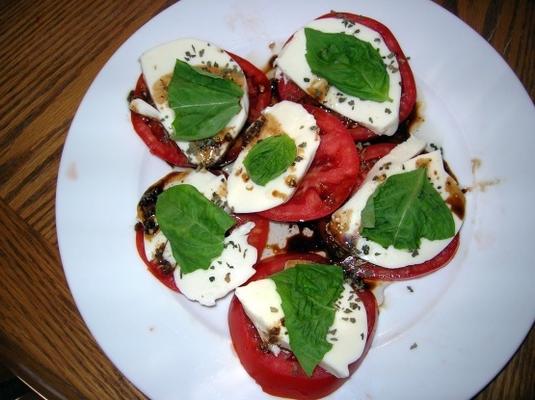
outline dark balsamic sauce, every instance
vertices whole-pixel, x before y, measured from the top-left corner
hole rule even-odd
[[[356,290],[372,290],[379,285],[381,282],[364,279],[356,274],[353,269],[344,264],[343,260],[350,256],[350,252],[338,244],[326,228],[330,218],[325,218],[315,221],[299,222],[294,224],[299,229],[298,233],[288,238],[285,247],[281,249],[277,249],[278,252],[287,253],[296,252],[300,253],[307,252],[325,252],[329,263],[341,266],[344,270],[344,275],[351,283]]]
[[[287,252],[316,252],[325,250],[325,244],[317,228],[318,222],[316,221],[309,222],[300,222],[296,224],[300,232],[288,238],[284,251]]]

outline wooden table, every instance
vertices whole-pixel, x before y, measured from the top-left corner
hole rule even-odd
[[[79,103],[88,87],[106,61],[123,42],[143,24],[174,2],[162,0],[133,0],[128,2],[99,0],[72,2],[63,0],[21,1],[4,0],[0,5],[0,85],[2,104],[0,118],[0,255],[2,270],[0,297],[0,359],[37,391],[49,398],[131,399],[145,397],[121,375],[101,351],[81,320],[65,281],[58,254],[55,226],[55,190],[59,160],[67,132]],[[464,20],[490,42],[516,72],[533,100],[535,96],[535,2],[530,0],[438,0],[437,2]],[[521,348],[502,372],[478,395],[476,399],[526,399],[535,395],[534,369],[535,335],[532,331]]]

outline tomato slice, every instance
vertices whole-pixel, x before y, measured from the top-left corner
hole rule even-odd
[[[277,80],[277,92],[281,100],[286,100],[304,104],[305,103],[313,104],[316,103],[313,98],[300,88],[297,84],[292,81],[288,79],[281,78]]]
[[[139,222],[136,226],[136,247],[140,257],[147,267],[150,273],[168,288],[179,293],[181,292],[176,285],[173,270],[164,270],[156,263],[149,260],[146,256],[144,241],[143,225]],[[269,232],[269,221],[262,217],[256,214],[242,214],[234,216],[237,221],[236,227],[250,221],[255,223],[255,227],[250,231],[248,238],[248,243],[256,248],[258,253],[257,258],[259,260],[267,243]]]
[[[176,166],[185,167],[191,166],[187,158],[180,149],[174,140],[170,138],[167,132],[159,122],[150,119],[133,112],[131,112],[131,119],[134,129],[148,147],[151,153],[169,163]],[[249,105],[248,121],[249,123],[255,120],[260,116],[260,112],[271,103],[271,97],[270,82],[264,73],[246,60],[232,53],[228,53],[240,66],[244,72],[248,87]],[[138,79],[134,93],[134,97],[150,102],[150,95],[142,74]],[[227,159],[228,162],[232,161]]]
[[[398,63],[402,82],[402,91],[400,100],[399,119],[400,123],[407,119],[414,108],[416,101],[416,86],[413,74],[407,59],[395,37],[387,27],[376,20],[366,17],[349,13],[337,12],[331,12],[316,19],[329,18],[342,18],[369,27],[380,34],[389,50],[394,53]],[[277,80],[277,90],[281,99],[294,101],[302,103],[317,104],[315,100],[300,88],[293,82],[282,79]],[[355,141],[365,141],[378,136],[367,128],[353,123],[348,126],[348,127]],[[340,117],[343,121],[348,119]]]
[[[249,104],[248,123],[255,121],[259,117],[262,110],[271,104],[271,87],[270,82],[265,73],[248,61],[232,53],[226,52],[239,64],[245,75],[248,87]]]
[[[266,246],[268,238],[269,232],[269,220],[257,214],[252,213],[248,214],[237,214],[233,215],[237,222],[237,226],[243,225],[248,222],[252,222],[256,225],[251,231],[248,236],[248,243],[253,246],[257,249],[257,260],[261,259],[263,251]]]
[[[436,256],[430,260],[422,263],[393,269],[381,267],[368,262],[358,263],[353,262],[352,256],[342,262],[348,271],[353,275],[364,279],[380,281],[392,281],[407,280],[422,277],[438,270],[448,264],[455,255],[459,245],[459,234],[457,234],[447,246]]]
[[[150,152],[156,156],[173,165],[184,167],[190,166],[188,159],[182,152],[174,141],[169,136],[167,132],[163,127],[160,122],[150,119],[131,111],[131,119],[134,129],[138,135],[148,147]],[[134,98],[140,98],[146,101],[150,102],[150,96],[142,74],[138,79],[134,93]]]
[[[305,221],[317,219],[330,214],[338,208],[348,198],[357,182],[360,169],[360,160],[356,148],[348,131],[339,119],[322,109],[309,105],[305,105],[306,110],[313,114],[320,129],[321,140],[314,159],[309,170],[299,185],[293,197],[286,203],[260,213],[259,214],[271,220],[282,221]]]
[[[312,376],[308,377],[304,372],[293,354],[283,349],[277,357],[265,349],[256,329],[245,313],[239,300],[234,296],[231,302],[229,310],[229,327],[232,340],[235,350],[243,366],[248,373],[261,387],[267,393],[278,397],[301,399],[316,399],[330,394],[343,384],[348,378],[337,378],[320,367],[316,368]],[[277,255],[262,261],[256,265],[257,273],[251,280],[262,279],[284,269],[286,262],[292,260],[301,260],[324,263],[327,261],[316,254],[293,253]],[[370,347],[377,319],[377,306],[374,296],[368,291],[360,291],[359,295],[366,309],[368,326],[368,337],[363,354],[358,360],[349,365],[350,376],[358,368]]]
[[[387,155],[398,144],[394,143],[376,143],[378,144],[373,144],[366,147],[362,149],[361,156],[361,160],[364,162],[376,161],[381,158]]]
[[[144,243],[144,236],[143,227],[141,223],[137,223],[136,226],[136,247],[139,255],[147,267],[150,273],[168,288],[179,293],[181,293],[176,285],[174,277],[173,270],[165,270],[161,268],[158,264],[149,260],[146,256],[145,248]]]

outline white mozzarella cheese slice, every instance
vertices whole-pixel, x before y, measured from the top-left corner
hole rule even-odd
[[[425,142],[412,136],[405,142],[395,147],[389,154],[378,161],[370,171],[359,189],[338,211],[333,214],[330,227],[336,236],[345,238],[346,243],[351,243],[352,250],[361,258],[379,266],[389,268],[399,268],[428,261],[437,255],[451,242],[453,238],[441,240],[429,240],[422,237],[420,248],[415,252],[397,249],[392,246],[385,248],[377,243],[360,236],[361,214],[370,196],[372,196],[379,185],[390,176],[415,170],[423,165],[427,166],[427,173],[431,183],[451,210],[451,205],[447,201],[451,194],[459,190],[456,181],[444,170],[444,162],[439,150],[428,153],[417,155],[425,149]],[[460,229],[462,225],[462,219],[452,210],[456,234]]]
[[[367,100],[363,100],[345,93],[333,86],[329,86],[326,81],[313,73],[305,58],[306,50],[306,40],[304,28],[296,32],[281,51],[276,61],[276,65],[279,70],[278,76],[284,79],[289,78],[302,89],[316,98],[325,106],[371,130],[378,135],[392,135],[396,132],[399,122],[399,111],[401,95],[401,77],[397,60],[393,53],[389,50],[380,34],[364,25],[352,23],[340,18],[322,18],[309,23],[306,27],[328,33],[344,33],[370,43],[379,53],[384,61],[390,82],[389,97],[392,101],[378,102]]]
[[[241,152],[229,173],[228,182],[228,203],[232,210],[237,213],[258,212],[275,207],[288,201],[294,194],[299,184],[312,162],[320,142],[320,138],[315,118],[299,104],[287,101],[283,101],[273,106],[266,108],[262,113],[263,122],[257,135]],[[297,156],[295,161],[287,170],[264,186],[256,184],[251,180],[243,163],[253,146],[261,139],[282,134],[286,134],[295,142],[297,149]]]
[[[161,116],[159,110],[143,100],[138,98],[136,98],[131,101],[129,105],[129,109],[134,112],[142,115],[150,119],[159,120]]]
[[[216,300],[223,297],[231,291],[248,280],[255,272],[253,266],[257,260],[257,251],[255,247],[248,244],[248,235],[254,227],[254,223],[250,222],[234,229],[224,240],[224,249],[221,255],[215,258],[207,270],[199,270],[186,274],[182,274],[180,268],[173,256],[170,243],[161,230],[151,235],[145,234],[144,240],[146,259],[153,260],[159,257],[174,269],[175,282],[180,291],[189,299],[207,306],[215,305]],[[227,189],[225,175],[216,175],[204,170],[196,171],[188,170],[174,172],[167,177],[163,186],[164,190],[179,184],[189,184],[195,187],[207,198],[222,208],[226,208],[226,197]]]
[[[188,63],[193,66],[224,77],[230,77],[242,87],[244,93],[240,101],[241,109],[229,122],[226,127],[212,138],[198,141],[176,141],[178,146],[188,158],[191,163],[201,165],[210,165],[217,161],[226,151],[229,145],[238,134],[245,123],[248,115],[249,104],[246,79],[240,66],[231,58],[229,54],[215,45],[198,39],[186,38],[167,43],[152,49],[142,54],[140,61],[144,78],[157,110],[159,114],[154,113],[154,108],[141,100],[135,100],[130,104],[130,108],[149,118],[160,120],[165,129],[172,135],[174,131],[173,124],[175,117],[175,112],[169,105],[167,98],[167,87],[172,77],[177,59]],[[141,105],[142,101],[146,105]]]
[[[289,341],[287,329],[281,322],[284,317],[284,313],[282,309],[282,300],[276,289],[276,285],[274,281],[270,279],[260,279],[252,282],[245,286],[240,287],[236,289],[235,293],[242,305],[247,315],[251,320],[257,329],[264,342],[273,345],[277,345],[289,349]]]
[[[366,344],[368,328],[366,310],[358,295],[348,283],[344,283],[344,288],[341,298],[337,301],[334,321],[328,332],[326,339],[332,346],[331,350],[327,352],[319,365],[327,371],[337,377],[342,378],[349,376],[348,365],[357,360],[362,354]],[[276,346],[291,350],[290,341],[286,327],[282,323],[284,316],[281,298],[277,291],[275,282],[270,279],[263,279],[252,282],[245,286],[237,288],[235,293],[242,305],[246,314],[255,326],[260,336],[274,354],[278,356],[278,350]]]
[[[341,378],[349,376],[348,366],[360,358],[364,350],[368,334],[367,314],[364,306],[357,293],[348,283],[344,283],[344,288],[341,299],[336,302],[337,309],[334,322],[329,331],[327,339],[333,346],[330,351],[326,353],[320,365],[323,368],[334,375]]]
[[[199,269],[187,274],[182,274],[178,265],[175,270],[174,275],[177,286],[184,295],[191,300],[197,301],[201,304],[207,306],[212,306],[216,304],[216,300],[223,297],[230,292],[247,281],[255,272],[253,266],[256,262],[257,258],[257,251],[255,247],[248,244],[247,240],[249,232],[256,226],[251,221],[234,229],[224,240],[224,249],[222,254],[213,260],[208,270]]]

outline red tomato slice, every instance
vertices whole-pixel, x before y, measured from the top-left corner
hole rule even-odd
[[[352,137],[355,142],[362,142],[367,141],[371,139],[377,138],[377,136],[374,132],[367,128],[363,126],[352,124],[355,125],[348,128],[350,132]]]
[[[376,161],[381,158],[387,155],[398,144],[394,143],[376,143],[378,144],[373,144],[366,147],[362,149],[361,156],[361,160],[364,162]]]
[[[250,231],[248,238],[248,243],[256,248],[258,253],[257,258],[259,260],[266,245],[269,233],[269,221],[262,217],[256,214],[242,214],[234,216],[237,221],[236,227],[250,221],[255,223],[255,227]],[[166,271],[161,268],[158,264],[149,260],[146,255],[144,244],[144,236],[143,227],[141,223],[136,224],[136,247],[139,255],[153,276],[157,278],[159,281],[172,290],[180,293],[174,278],[174,274],[172,270]]]
[[[257,260],[261,259],[262,254],[265,247],[267,243],[269,232],[269,222],[270,221],[257,214],[252,213],[248,214],[237,214],[233,215],[237,222],[237,226],[243,225],[248,222],[252,222],[256,225],[249,234],[248,239],[248,243],[253,246],[257,249]]]
[[[245,313],[238,299],[233,297],[229,310],[229,327],[232,340],[235,350],[243,366],[248,373],[261,387],[265,392],[275,396],[298,399],[315,399],[323,397],[333,392],[349,378],[340,379],[330,374],[320,367],[316,368],[312,376],[308,377],[303,371],[294,355],[287,351],[282,351],[277,357],[265,349],[256,329]],[[286,262],[292,260],[304,260],[323,263],[327,261],[315,254],[296,254],[277,255],[262,261],[256,267],[257,273],[251,280],[262,279],[284,269]],[[360,358],[349,366],[350,376],[356,370],[364,358],[371,344],[377,317],[377,306],[374,296],[368,291],[360,291],[359,295],[366,309],[368,326],[368,337],[363,354]]]
[[[430,260],[422,263],[394,269],[386,268],[367,262],[356,265],[346,261],[342,263],[349,268],[349,272],[354,275],[365,279],[381,281],[390,281],[407,280],[421,277],[431,273],[447,265],[455,255],[459,245],[459,234],[457,234],[449,244],[436,256]]]
[[[358,153],[350,135],[340,120],[322,109],[309,105],[305,105],[306,110],[313,114],[320,129],[321,140],[314,159],[309,170],[299,185],[293,197],[287,202],[281,205],[259,213],[267,219],[279,221],[304,221],[317,219],[330,214],[338,208],[348,198],[357,182],[360,168],[360,161]]]
[[[173,272],[172,270],[164,271],[157,263],[149,261],[146,255],[144,244],[144,236],[143,227],[141,223],[137,223],[136,226],[136,247],[139,255],[147,267],[150,273],[162,283],[170,289],[179,293],[180,292],[176,285]]]
[[[377,143],[368,146],[363,149],[360,153],[361,163],[361,167],[359,176],[357,184],[354,191],[355,192],[360,186],[365,179],[369,171],[378,160],[383,157],[387,155],[397,144],[393,143]]]
[[[151,153],[173,165],[184,167],[191,166],[187,158],[182,152],[175,142],[169,136],[167,132],[159,122],[149,119],[131,111],[131,118],[134,129],[148,147]],[[244,72],[248,87],[249,105],[248,122],[252,122],[260,116],[260,112],[271,103],[271,96],[270,83],[265,74],[248,61],[236,55],[228,53],[240,66]],[[146,101],[150,101],[149,93],[142,74],[138,79],[134,93],[134,97],[142,99]]]
[[[407,59],[395,37],[387,27],[376,20],[366,17],[349,13],[331,12],[321,16],[317,19],[326,18],[343,18],[355,23],[359,23],[372,29],[379,33],[383,38],[386,45],[395,55],[398,63],[402,82],[402,92],[400,101],[399,118],[400,123],[404,121],[410,114],[414,108],[416,101],[416,86],[413,74]],[[317,102],[295,84],[291,81],[285,82],[283,78],[277,81],[277,88],[279,96],[284,100],[288,100],[304,103],[318,104]],[[355,141],[365,141],[378,136],[367,128],[352,124],[348,127]]]
[[[282,78],[277,80],[277,92],[281,100],[286,100],[295,102],[300,103],[307,103],[312,104],[316,103],[313,98],[300,88],[297,84],[292,81]]]
[[[150,119],[131,111],[131,119],[134,129],[139,136],[148,147],[151,153],[169,163],[176,166],[186,167],[190,165],[186,157],[179,148],[175,142],[169,136],[167,132],[163,127],[160,122]],[[147,101],[151,100],[142,74],[138,79],[134,93],[134,97]]]
[[[271,104],[271,87],[270,82],[265,73],[248,61],[232,53],[228,52],[229,55],[239,64],[245,75],[248,87],[249,104],[248,123],[255,121],[259,117],[262,110]]]

